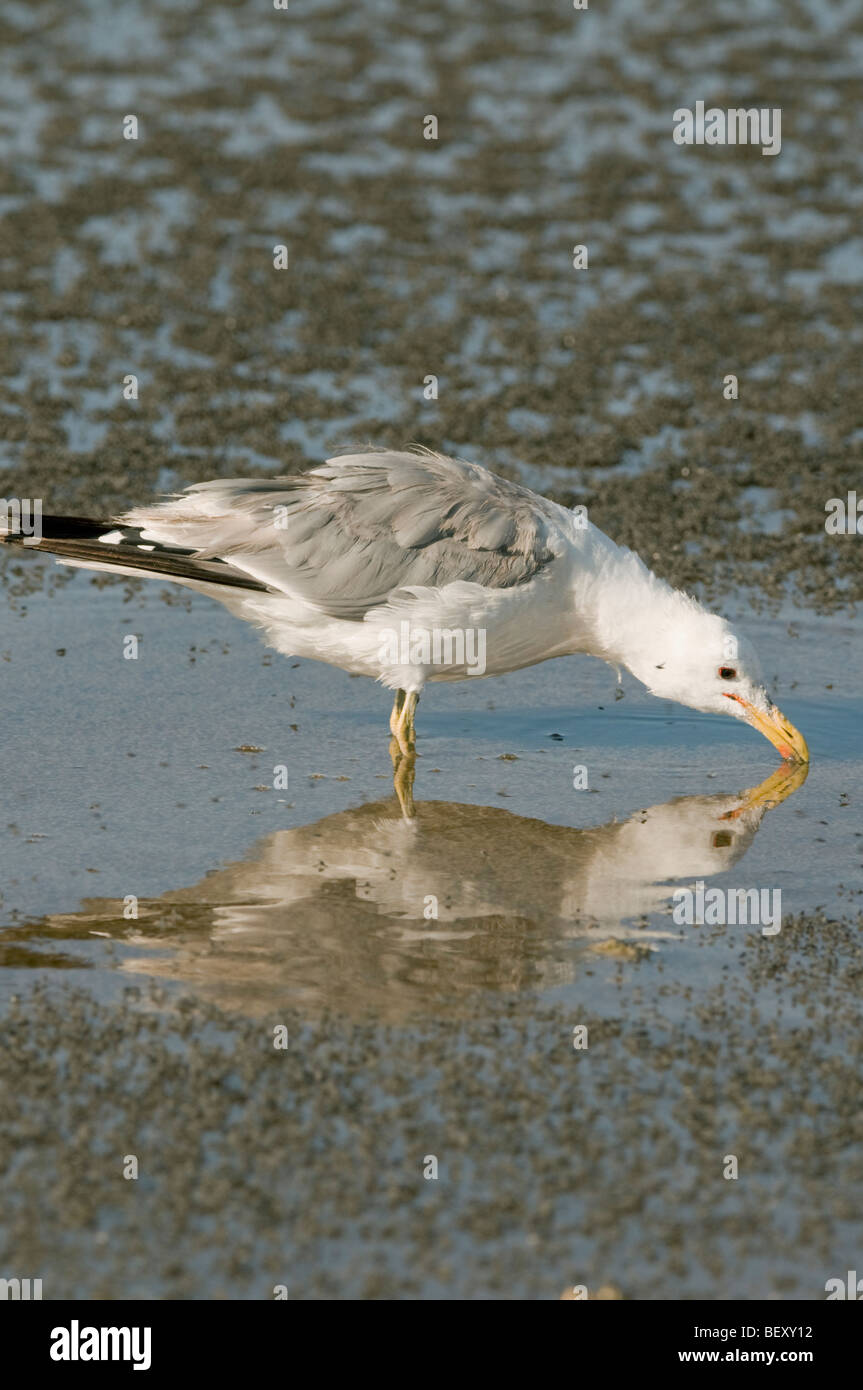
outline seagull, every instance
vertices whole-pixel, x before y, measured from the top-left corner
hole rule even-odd
[[[732,716],[766,736],[787,762],[808,763],[807,743],[768,695],[752,644],[724,619],[653,574],[634,552],[618,545],[588,519],[585,507],[568,508],[472,463],[416,448],[345,454],[301,475],[266,479],[225,479],[199,483],[155,505],[138,507],[109,522],[57,516],[41,518],[41,533],[28,536],[12,524],[0,538],[54,553],[64,564],[133,575],[166,578],[212,596],[262,632],[268,645],[286,656],[313,658],[377,680],[395,694],[390,721],[394,767],[404,762],[402,781],[412,775],[417,704],[426,684],[502,674],[557,657],[585,653],[629,671],[655,696],[704,712]]]

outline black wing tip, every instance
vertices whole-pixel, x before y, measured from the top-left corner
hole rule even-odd
[[[161,575],[168,579],[189,580],[266,593],[274,592],[270,587],[217,558],[198,559],[195,550],[142,540],[142,530],[119,522],[53,515],[41,518],[40,536],[27,535],[21,529],[0,533],[0,542],[19,545],[29,550],[53,554],[61,561],[67,560],[121,570],[140,569],[143,575]],[[117,535],[117,540],[105,541],[105,536]]]

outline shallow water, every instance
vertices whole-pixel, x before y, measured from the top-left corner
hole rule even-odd
[[[6,752],[0,847],[0,1276],[43,1277],[46,1296],[271,1298],[274,1281],[298,1297],[555,1297],[571,1282],[613,1286],[628,1298],[820,1298],[826,1279],[860,1267],[863,1140],[860,1099],[862,626],[860,538],[824,535],[824,502],[860,485],[860,14],[852,7],[762,1],[731,17],[666,1],[599,9],[318,4],[277,18],[243,3],[45,4],[5,6],[0,99],[0,492],[42,498],[46,510],[102,515],[206,476],[293,471],[344,445],[424,443],[475,458],[565,500],[587,500],[593,519],[673,581],[710,595],[756,639],[774,698],[810,742],[809,776],[783,774],[768,743],[742,725],[659,703],[597,662],[567,658],[499,679],[430,688],[419,707],[415,823],[405,825],[391,790],[386,692],[324,666],[278,659],[217,605],[157,583],[141,588],[68,575],[31,554],[5,556],[0,648]],[[697,100],[783,106],[783,151],[680,149],[670,139],[672,110]],[[691,885],[781,892],[781,930],[674,922],[673,892]],[[141,1156],[139,1184],[116,1182],[122,1154]],[[442,139],[430,148],[419,133],[425,112],[439,113]],[[572,243],[590,243],[590,274],[572,272]],[[137,110],[141,141],[121,142],[117,123]],[[289,244],[292,273],[274,276],[272,246]],[[722,400],[726,372],[740,374],[740,400]],[[122,401],[122,377],[139,375],[140,400]],[[439,400],[422,398],[426,374],[439,376]],[[440,1161],[438,1182],[421,1177],[426,1154]],[[122,658],[127,634],[140,637],[138,660]],[[738,1156],[739,1180],[722,1178],[726,1155]]]
[[[258,1012],[283,1005],[344,1008],[349,997],[355,1014],[433,1017],[471,1007],[471,988],[552,988],[570,1003],[583,950],[611,940],[641,942],[689,980],[693,945],[671,920],[673,887],[699,880],[781,889],[784,915],[847,907],[862,859],[853,788],[860,768],[859,623],[795,619],[791,641],[785,616],[749,623],[769,671],[805,654],[805,664],[774,680],[773,697],[806,734],[814,758],[808,780],[768,814],[768,795],[747,812],[744,792],[768,781],[779,763],[770,745],[742,725],[659,703],[600,663],[571,657],[505,677],[428,689],[420,709],[416,824],[404,824],[390,785],[386,691],[316,662],[285,662],[204,597],[161,603],[172,591],[157,584],[132,595],[76,577],[52,596],[31,594],[4,647],[6,688],[27,685],[28,701],[10,731],[41,772],[16,789],[15,812],[0,840],[7,967],[0,982],[5,994],[20,988],[19,970],[85,969],[88,985],[108,994],[117,971],[188,980],[217,1001]],[[366,937],[360,958],[333,970],[334,939]],[[525,970],[508,973],[513,944],[523,932],[530,940]],[[138,660],[123,659],[123,638],[133,632],[140,640]],[[138,919],[123,919],[123,899],[139,898]],[[117,943],[118,958],[106,958],[105,937]],[[839,666],[843,683],[822,680]]]
[[[159,585],[130,594],[77,577],[51,596],[36,589],[6,636],[5,688],[28,688],[9,733],[38,770],[19,784],[0,842],[4,894],[0,986],[7,1011],[6,1085],[28,1067],[34,1095],[8,1128],[12,1248],[38,1251],[53,1288],[147,1296],[267,1297],[271,1281],[291,1280],[292,1296],[557,1296],[566,1281],[610,1282],[628,1297],[813,1297],[855,1249],[859,1217],[846,1196],[859,1179],[860,836],[856,786],[860,771],[859,623],[799,616],[749,620],[780,704],[810,740],[810,773],[780,765],[768,743],[735,723],[658,704],[596,662],[569,658],[500,679],[431,688],[420,709],[415,822],[405,823],[390,787],[386,691],[314,663],[271,660],[256,638],[203,598],[163,603]],[[165,1149],[142,1210],[90,1192],[76,1217],[51,1204],[36,1217],[14,1155],[46,1102],[57,1144],[40,1150],[40,1183],[59,1161],[71,1165],[78,1193],[105,1146]],[[781,931],[768,937],[759,925],[679,926],[671,916],[675,886],[781,889]],[[204,1187],[189,1197],[190,1138],[203,1126],[224,1135],[195,1168]],[[749,1166],[741,1199],[713,1190],[727,1153]],[[434,1200],[415,1188],[425,1154],[439,1157],[445,1191]],[[275,1074],[264,1054],[276,1026],[289,1028],[291,1063]],[[212,1181],[224,1191],[220,1222],[197,1209]],[[78,1059],[45,1077],[33,1053]],[[84,1247],[87,1231],[116,1230],[109,1246]],[[122,659],[122,637],[140,635],[139,660]],[[588,1050],[573,1051],[573,1028],[588,1028]],[[288,766],[288,789],[272,788],[275,765]],[[50,1232],[72,1226],[61,1253]],[[587,789],[573,787],[574,768],[586,769]],[[138,917],[122,915],[132,893]]]

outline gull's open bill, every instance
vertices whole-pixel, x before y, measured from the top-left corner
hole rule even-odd
[[[473,464],[419,450],[372,452],[336,458],[300,477],[226,480],[197,484],[165,503],[134,510],[115,522],[46,516],[39,540],[11,530],[0,538],[56,553],[63,563],[130,574],[161,576],[207,593],[262,630],[269,644],[285,655],[315,658],[376,679],[395,693],[390,727],[397,765],[414,755],[416,706],[426,683],[505,673],[557,656],[584,653],[627,668],[655,695],[706,712],[733,714],[765,735],[787,761],[808,762],[807,742],[771,703],[751,644],[724,620],[652,574],[636,554],[617,545],[588,521],[583,508],[568,509]],[[412,769],[402,765],[400,800],[408,800]]]

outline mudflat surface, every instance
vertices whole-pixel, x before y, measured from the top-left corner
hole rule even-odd
[[[45,510],[101,516],[201,478],[295,472],[348,445],[418,443],[467,456],[571,503],[669,577],[736,617],[757,641],[772,693],[811,744],[809,779],[777,780],[774,751],[748,729],[655,701],[599,664],[569,658],[499,679],[430,688],[420,708],[416,823],[404,825],[391,792],[385,692],[324,666],[274,657],[220,607],[176,589],[67,573],[37,555],[5,551],[0,643],[6,761],[0,835],[0,1275],[43,1278],[44,1297],[268,1298],[283,1283],[293,1297],[557,1298],[566,1285],[611,1286],[627,1298],[814,1298],[860,1260],[861,700],[860,537],[825,534],[825,502],[860,485],[862,19],[851,7],[752,4],[740,15],[664,2],[567,13],[562,6],[402,5],[107,4],[92,4],[6,4],[0,17],[0,494],[42,498]],[[782,107],[782,151],[675,146],[671,113],[696,102]],[[671,894],[694,883],[782,892],[782,927],[676,925]],[[589,270],[572,270],[573,244],[589,246]],[[139,116],[139,140],[121,138],[126,114]],[[274,245],[289,247],[289,270],[273,270]],[[139,400],[122,399],[126,373],[138,375]],[[426,114],[438,115],[439,141],[422,138]],[[739,376],[739,400],[722,398],[727,373]],[[140,637],[138,661],[122,658],[127,634]],[[139,1180],[123,1180],[125,1156],[139,1158]]]

